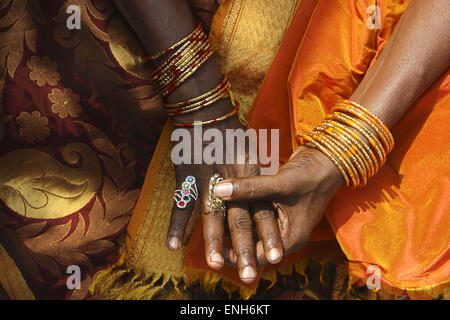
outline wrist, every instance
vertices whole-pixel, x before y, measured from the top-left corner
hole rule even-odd
[[[319,164],[320,169],[318,174],[320,175],[319,180],[322,181],[321,188],[324,193],[335,192],[346,183],[341,173],[335,164],[324,154],[319,150],[312,145],[308,143],[298,148],[305,148],[311,155]]]

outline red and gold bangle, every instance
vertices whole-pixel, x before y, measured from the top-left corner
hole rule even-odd
[[[178,87],[183,83],[199,69],[213,54],[213,52],[209,50],[206,55],[201,58],[197,62],[192,64],[185,73],[173,82],[161,89],[161,93],[164,97],[165,96],[167,95]]]
[[[184,74],[188,68],[197,62],[203,57],[207,54],[210,49],[209,45],[206,43],[200,43],[199,46],[195,47],[192,52],[188,53],[185,58],[181,61],[176,63],[169,68],[165,73],[155,79],[160,87],[163,87],[177,80],[180,76]]]
[[[198,22],[196,28],[189,34],[187,36],[168,48],[158,53],[151,56],[144,56],[143,58],[146,60],[155,60],[174,50],[174,49],[178,47],[188,40],[188,39],[192,37],[192,35],[199,31],[202,27],[201,22]]]
[[[207,36],[205,34],[201,32],[201,28],[197,33],[193,34],[193,36],[186,41],[177,51],[166,60],[160,64],[160,66],[154,70],[153,74],[155,74],[162,73],[163,69],[175,61],[182,58],[192,47],[203,41],[203,38]]]
[[[200,38],[189,43],[187,43],[187,47],[182,51],[180,53],[176,53],[165,62],[154,72],[153,77],[156,80],[161,81],[168,77],[170,77],[171,73],[178,69],[182,66],[190,61],[194,56],[198,52],[207,46],[206,37],[205,34],[204,38]]]
[[[152,76],[152,80],[159,89],[160,93],[164,96],[168,94],[174,90],[184,82],[198,70],[213,54],[210,46],[208,42],[208,38],[200,24],[190,34],[167,49],[147,59],[153,60],[159,58],[170,52],[177,51],[157,67]]]
[[[197,97],[180,102],[172,104],[168,104],[164,103],[164,107],[170,109],[176,109],[202,101],[207,98],[211,95],[211,92],[217,92],[221,90],[223,88],[229,88],[230,86],[229,80],[228,80],[226,76],[225,76],[223,80],[213,89]]]
[[[190,44],[186,49],[179,54],[173,56],[156,70],[152,76],[153,80],[162,86],[164,81],[172,81],[175,76],[175,73],[183,66],[191,61],[199,51],[206,47],[207,43],[204,41],[198,41],[190,43]]]
[[[238,113],[240,107],[236,106],[233,110],[226,114],[222,116],[213,119],[201,121],[197,121],[192,123],[183,123],[177,122],[172,119],[171,120],[172,124],[177,127],[190,128],[199,125],[208,125],[216,123],[225,120]]]
[[[189,55],[189,59],[188,59],[180,65],[176,65],[172,66],[170,70],[165,75],[155,78],[156,82],[160,88],[160,92],[165,92],[169,88],[173,87],[175,88],[182,83],[198,69],[212,54],[209,44],[203,44],[205,45],[196,49],[196,51]]]
[[[196,104],[173,110],[174,111],[169,111],[167,112],[169,116],[176,116],[195,112],[207,107],[208,106],[220,100],[229,96],[228,91],[228,89],[220,91],[218,93],[214,95],[209,98],[207,98],[203,101],[197,102]]]

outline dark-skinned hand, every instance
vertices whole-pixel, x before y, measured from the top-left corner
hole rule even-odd
[[[215,195],[227,201],[237,201],[241,203],[252,203],[263,200],[272,202],[277,211],[277,222],[283,245],[283,250],[287,253],[298,249],[306,244],[314,227],[319,223],[330,200],[342,185],[344,181],[339,171],[329,159],[319,151],[307,146],[302,146],[297,149],[288,162],[281,167],[276,175],[268,176],[256,176],[244,178],[237,178],[229,179],[218,184],[215,189]],[[258,241],[256,245],[257,262],[260,266],[268,262],[264,246],[264,242]],[[265,239],[264,230],[257,228],[261,239]],[[229,217],[230,228],[233,234],[233,217]],[[233,246],[236,251],[235,244],[233,240]]]

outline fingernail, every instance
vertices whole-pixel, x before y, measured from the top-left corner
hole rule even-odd
[[[279,250],[275,248],[273,248],[269,250],[269,258],[271,261],[275,261],[279,259],[281,256],[281,254]]]
[[[210,259],[211,261],[212,262],[218,264],[223,265],[224,261],[222,255],[218,253],[216,253],[212,255]]]
[[[219,197],[222,198],[226,198],[231,196],[233,191],[233,187],[232,183],[228,182],[224,182],[217,184],[214,189],[214,194]]]
[[[254,269],[251,267],[247,266],[245,267],[244,267],[241,273],[241,278],[245,280],[250,280],[255,278],[256,277],[256,273]]]
[[[172,237],[169,241],[169,245],[172,249],[177,250],[180,246],[180,242],[178,238],[174,237]]]

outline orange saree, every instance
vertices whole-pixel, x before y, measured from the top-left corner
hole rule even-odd
[[[364,188],[352,190],[343,187],[333,199],[326,213],[329,222],[344,253],[349,261],[349,272],[352,282],[366,279],[371,275],[366,270],[373,264],[381,269],[381,288],[398,293],[405,289],[411,298],[426,298],[435,297],[449,287],[450,275],[450,165],[450,134],[445,123],[450,117],[450,74],[448,70],[417,102],[393,129],[396,142],[396,147],[386,165]],[[287,155],[298,146],[297,133],[308,133],[316,124],[320,122],[338,100],[349,97],[382,50],[409,1],[309,1],[317,4],[300,46],[296,36],[288,34],[256,100],[249,118],[250,125],[257,127],[281,127],[291,134],[292,147],[282,144],[282,154]],[[367,18],[366,9],[374,3],[380,7],[381,30],[370,30],[366,23]],[[290,51],[297,52],[289,76],[283,67],[288,61],[281,57]],[[296,25],[295,18],[289,33],[298,35],[303,33],[303,28]],[[302,11],[300,6],[296,18],[301,19]]]
[[[324,219],[315,229],[309,243],[302,249],[285,257],[280,265],[260,268],[257,283],[248,286],[239,281],[236,269],[228,266],[217,272],[208,269],[204,257],[202,227],[196,210],[189,226],[185,246],[178,252],[170,252],[164,246],[172,202],[170,195],[175,186],[170,159],[169,143],[171,127],[166,125],[148,171],[144,186],[128,229],[127,254],[95,283],[105,296],[113,298],[151,298],[169,281],[178,289],[181,283],[190,284],[197,280],[208,290],[220,285],[229,293],[239,289],[242,297],[248,298],[254,294],[261,278],[275,282],[278,274],[305,273],[307,259],[322,261],[338,258],[342,251],[349,262],[349,286],[358,282],[364,283],[370,275],[366,272],[369,265],[378,266],[381,271],[381,289],[397,295],[405,291],[413,298],[434,298],[444,294],[450,280],[449,244],[450,144],[449,131],[445,129],[445,121],[450,118],[450,79],[448,71],[430,88],[393,129],[396,147],[383,169],[363,188],[355,190],[340,189],[329,206]],[[247,117],[251,128],[280,128],[280,161],[285,162],[298,145],[297,134],[307,132],[321,121],[336,101],[349,97],[382,50],[409,1],[399,0],[372,0],[350,1],[345,0],[257,1],[225,1],[215,15],[211,30],[211,41],[215,44],[223,72],[228,76],[244,109],[251,106]],[[381,29],[369,29],[366,22],[373,14],[366,11],[373,4],[380,8]],[[122,281],[125,274],[129,275],[126,282]],[[270,68],[264,64],[269,59]]]

